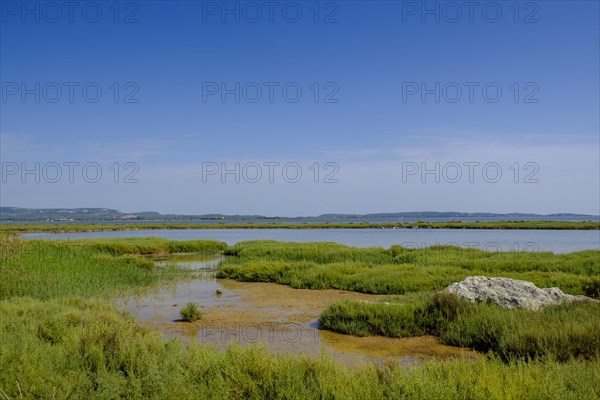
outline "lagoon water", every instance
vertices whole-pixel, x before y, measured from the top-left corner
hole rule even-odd
[[[153,236],[176,240],[212,239],[222,241],[232,245],[247,240],[274,240],[290,242],[335,242],[357,247],[370,247],[374,246],[387,247],[397,244],[413,248],[420,248],[440,244],[452,245],[470,248],[479,248],[491,251],[550,251],[556,253],[564,253],[592,249],[600,249],[600,230],[516,230],[426,229],[188,229],[174,229],[172,230],[136,230],[105,232],[61,233],[54,234],[46,233],[23,234],[22,237],[33,239],[60,239],[146,237]]]

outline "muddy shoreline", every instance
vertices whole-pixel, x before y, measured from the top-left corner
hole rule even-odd
[[[217,265],[219,260],[197,260],[181,257],[174,260],[180,267],[198,270],[198,278],[181,281],[157,289],[145,294],[118,300],[120,307],[130,312],[140,321],[170,338],[178,337],[188,341],[195,341],[222,349],[235,342],[243,346],[254,345],[264,346],[274,354],[296,354],[319,358],[324,354],[351,367],[366,363],[380,364],[397,363],[407,365],[433,358],[477,357],[476,353],[470,350],[442,344],[435,337],[391,338],[375,336],[357,337],[318,329],[318,319],[322,311],[331,303],[345,299],[369,301],[378,301],[381,296],[332,289],[324,290],[294,289],[290,287],[273,283],[251,283],[215,278],[211,271]],[[198,303],[204,315],[202,320],[191,323],[179,321],[179,309],[189,301]],[[223,293],[217,295],[217,288]]]

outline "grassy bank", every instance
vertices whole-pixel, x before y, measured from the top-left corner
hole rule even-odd
[[[555,254],[547,252],[494,252],[448,246],[436,246],[420,249],[413,249],[394,246],[388,249],[378,248],[355,248],[333,243],[289,243],[269,241],[251,241],[228,247],[224,254],[230,255],[219,268],[218,277],[247,281],[273,282],[299,288],[320,289],[333,288],[373,294],[399,294],[439,290],[452,283],[471,275],[500,276],[531,281],[541,287],[558,287],[571,294],[584,294],[584,287],[600,275],[600,251],[584,251],[566,254]]]
[[[0,395],[8,398],[165,399],[360,399],[526,399],[535,398],[590,399],[599,397],[600,365],[598,360],[584,363],[573,360],[565,363],[548,360],[529,362],[514,361],[505,363],[495,359],[434,361],[412,368],[371,366],[352,371],[327,359],[315,360],[296,357],[274,357],[261,348],[242,349],[233,346],[223,353],[197,344],[186,345],[174,340],[165,340],[103,302],[91,299],[73,298],[44,301],[22,298],[0,302],[0,364]]]
[[[25,233],[46,232],[52,233],[75,232],[88,232],[107,231],[177,229],[383,229],[503,229],[540,229],[563,230],[600,230],[600,221],[520,221],[462,222],[458,221],[444,222],[422,222],[388,223],[346,222],[334,223],[334,222],[294,223],[269,222],[259,223],[244,222],[234,223],[229,222],[217,223],[178,223],[168,222],[146,223],[111,223],[51,224],[38,223],[26,224],[10,224],[4,223],[0,224],[0,231]]]
[[[133,254],[144,255],[160,255],[176,253],[198,253],[206,255],[220,254],[227,248],[225,243],[213,240],[171,240],[155,237],[145,237],[143,238],[128,238],[110,239],[106,238],[84,239],[79,239],[60,242],[53,242],[55,246],[71,248],[88,248],[115,255]]]
[[[0,286],[0,300],[20,296],[29,296],[41,299],[47,299],[65,296],[109,296],[124,290],[147,287],[163,279],[171,279],[186,272],[167,269],[156,270],[153,263],[140,255],[171,253],[187,250],[213,254],[223,248],[224,244],[212,241],[181,242],[150,238],[146,239],[113,240],[49,241],[22,241],[17,239],[4,237],[0,242],[0,275],[2,282]]]
[[[560,361],[565,361],[572,357],[585,359],[598,358],[600,354],[600,303],[581,302],[551,306],[540,312],[520,309],[507,310],[493,304],[474,304],[463,301],[451,294],[440,295],[427,295],[389,303],[372,303],[349,301],[334,303],[323,312],[319,321],[322,328],[353,335],[381,335],[395,337],[417,336],[428,334],[437,336],[446,344],[473,348],[482,352],[490,352],[504,360],[516,358],[553,358]]]

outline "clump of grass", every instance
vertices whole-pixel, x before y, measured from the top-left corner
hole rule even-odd
[[[380,303],[352,300],[342,300],[332,304],[324,310],[319,319],[319,326],[323,329],[359,336],[378,335],[393,337],[406,337],[423,335],[429,333],[419,319],[419,310],[425,307],[429,298],[420,296],[415,298],[411,298],[411,302],[378,302]]]
[[[321,328],[354,335],[381,335],[393,337],[418,336],[424,334],[436,335],[446,344],[468,347],[484,352],[490,351],[502,359],[523,358],[529,359],[550,357],[563,362],[572,357],[588,359],[600,357],[600,305],[590,302],[576,302],[546,307],[543,311],[533,311],[521,309],[508,310],[494,304],[472,304],[453,295],[443,293],[415,299],[405,304],[370,303],[347,300],[330,305],[322,314],[319,321]]]
[[[559,361],[565,361],[572,357],[587,359],[600,358],[600,305],[589,302],[574,302],[546,307],[543,311],[518,310],[506,310],[497,305],[475,304],[465,312],[458,313],[455,318],[446,322],[439,333],[440,339],[447,344],[470,347],[483,352],[491,351],[505,361],[514,358],[534,359],[550,356]]]
[[[126,264],[151,271],[155,269],[155,263],[148,259],[141,256],[127,254],[123,256],[118,257],[118,260]]]
[[[141,238],[106,238],[80,239],[65,241],[56,241],[56,246],[77,247],[85,247],[116,255],[134,254],[139,255],[153,255],[175,253],[200,253],[206,255],[212,255],[220,253],[225,249],[226,245],[225,243],[213,240],[187,240],[183,241],[171,240],[155,237],[143,237]]]
[[[238,256],[239,254],[239,249],[235,246],[226,246],[228,247],[224,249],[223,255],[228,256]]]
[[[9,257],[18,252],[22,250],[22,242],[18,240],[18,233],[10,232],[11,231],[4,232],[0,231],[0,262],[8,259]]]
[[[180,311],[181,318],[185,321],[190,322],[194,322],[200,320],[203,316],[202,312],[197,304],[193,302],[188,302]]]
[[[600,277],[593,277],[588,281],[584,282],[583,287],[583,291],[586,296],[597,299],[600,299]]]

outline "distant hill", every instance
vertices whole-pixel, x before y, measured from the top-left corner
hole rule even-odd
[[[219,214],[195,215],[161,214],[153,211],[129,213],[123,213],[115,209],[101,208],[63,208],[39,209],[12,207],[0,207],[0,221],[96,221],[129,220],[159,220],[198,219],[202,220],[219,219],[225,219],[225,216]]]
[[[45,220],[49,219],[66,220],[75,220],[87,219],[91,220],[98,219],[114,219],[119,218],[123,214],[116,210],[104,208],[87,208],[65,209],[38,209],[11,207],[0,207],[0,220]]]
[[[170,221],[184,220],[189,221],[213,221],[218,220],[229,221],[252,220],[333,220],[381,220],[400,221],[404,219],[415,220],[471,220],[475,219],[520,220],[528,219],[537,220],[545,219],[552,220],[598,220],[599,216],[580,214],[561,213],[544,215],[529,213],[510,213],[506,214],[490,213],[438,212],[425,211],[421,212],[378,213],[364,214],[324,214],[316,216],[288,218],[284,217],[272,217],[257,215],[235,215],[213,214],[192,215],[176,214],[163,214],[151,211],[130,213],[123,213],[115,209],[103,208],[61,208],[39,209],[12,207],[0,207],[0,221],[10,221],[17,222],[21,221],[36,222],[71,221]]]
[[[405,218],[413,219],[417,218],[421,218],[425,220],[432,218],[455,218],[458,220],[468,218],[504,218],[508,219],[512,218],[521,219],[530,217],[537,219],[545,217],[554,218],[572,217],[577,218],[584,218],[588,217],[593,219],[598,218],[598,216],[583,214],[562,213],[550,214],[520,213],[476,213],[454,212],[442,212],[424,211],[422,212],[408,212],[386,213],[354,214],[323,214],[318,217],[321,218],[333,219],[338,218],[396,218],[400,219]]]

